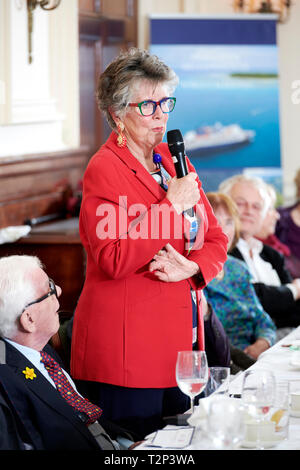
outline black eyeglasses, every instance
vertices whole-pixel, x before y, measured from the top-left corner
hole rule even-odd
[[[50,291],[46,294],[34,301],[27,304],[24,308],[22,312],[22,313],[30,306],[34,304],[42,302],[44,300],[49,297],[53,295],[55,295],[58,300],[58,296],[55,283],[52,279],[49,278],[49,283]]]
[[[146,100],[139,103],[129,103],[128,105],[131,107],[138,107],[140,111],[143,116],[150,116],[154,114],[158,105],[159,105],[163,113],[169,113],[173,111],[176,103],[176,98],[174,97],[166,97],[159,101]]]

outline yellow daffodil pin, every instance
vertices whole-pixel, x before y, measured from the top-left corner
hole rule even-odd
[[[36,376],[36,375],[33,368],[26,367],[26,369],[22,371],[25,376],[26,379],[30,379],[33,380]]]

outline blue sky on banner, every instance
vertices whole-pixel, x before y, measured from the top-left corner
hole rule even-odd
[[[192,71],[196,70],[211,73],[215,72],[234,73],[251,73],[260,72],[277,74],[278,70],[278,60],[277,47],[273,45],[262,46],[232,45],[177,45],[155,45],[155,50],[158,55],[165,54],[166,47],[168,51],[168,65],[174,69],[178,69],[184,71]]]

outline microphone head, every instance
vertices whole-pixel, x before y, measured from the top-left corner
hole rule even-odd
[[[175,152],[175,153],[180,152],[184,154],[185,152],[184,147],[184,143],[182,135],[179,129],[175,129],[167,132],[167,138],[169,149],[172,154]]]

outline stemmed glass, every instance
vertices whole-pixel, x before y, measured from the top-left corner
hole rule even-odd
[[[206,353],[203,351],[180,351],[178,354],[176,366],[176,378],[178,386],[182,392],[190,397],[191,403],[191,412],[193,415],[194,409],[194,398],[202,392],[206,385],[208,378],[208,367]]]
[[[247,410],[249,415],[255,419],[257,431],[256,438],[256,448],[260,450],[264,448],[261,436],[262,425],[264,421],[269,414],[275,400],[275,393],[276,383],[274,374],[270,371],[253,369],[245,372],[243,380],[242,391],[242,400]]]

